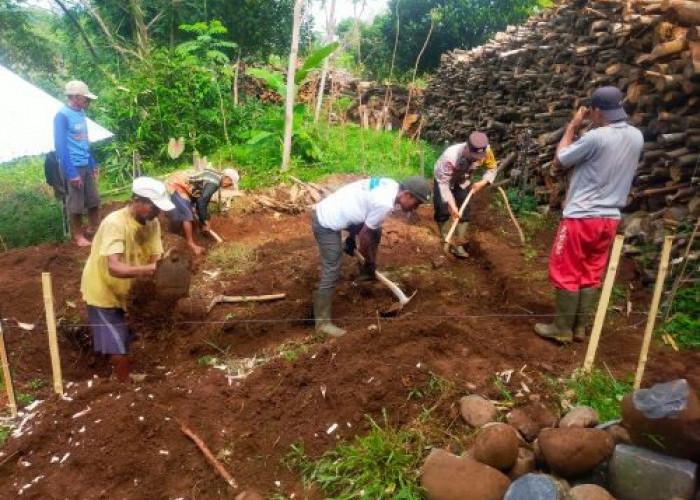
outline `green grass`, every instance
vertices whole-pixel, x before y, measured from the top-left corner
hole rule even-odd
[[[333,449],[325,453],[319,460],[314,462],[306,456],[303,445],[293,445],[286,462],[291,469],[301,471],[306,482],[315,482],[326,494],[325,498],[333,500],[346,500],[359,498],[377,500],[389,499],[416,500],[424,498],[418,483],[418,473],[427,444],[423,435],[415,430],[407,429],[397,429],[388,424],[385,414],[383,427],[368,417],[372,427],[366,436],[357,436],[352,443],[340,443]]]
[[[9,437],[11,433],[11,428],[7,426],[0,426],[0,446],[3,446],[9,438]]]
[[[208,261],[220,268],[226,273],[230,275],[237,275],[243,273],[255,263],[255,249],[249,246],[235,243],[231,244],[224,243],[216,246],[207,257]]]
[[[348,124],[341,126],[320,126],[316,129],[310,128],[309,133],[321,152],[320,160],[304,163],[295,158],[288,173],[306,181],[314,181],[322,177],[336,173],[358,174],[369,176],[384,176],[400,180],[404,177],[421,173],[421,147],[423,151],[423,163],[426,176],[431,176],[433,165],[439,154],[432,146],[425,142],[414,142],[405,138],[399,139],[397,132],[379,131],[361,128],[353,124]],[[273,141],[253,145],[239,144],[224,147],[211,156],[210,160],[216,165],[234,165],[241,174],[241,187],[246,188],[256,188],[270,186],[285,180],[285,176],[280,171],[280,145]]]
[[[557,381],[549,381],[550,384],[559,395],[560,403],[567,401],[572,404],[592,407],[598,412],[601,422],[620,418],[621,412],[621,401],[626,394],[632,392],[633,381],[631,375],[625,380],[616,379],[606,370],[593,369],[590,374],[575,373],[571,378]]]
[[[697,283],[692,286],[680,289],[675,296],[671,308],[671,314],[668,320],[659,326],[659,330],[663,333],[667,333],[671,335],[680,349],[696,350],[700,349],[700,284]]]

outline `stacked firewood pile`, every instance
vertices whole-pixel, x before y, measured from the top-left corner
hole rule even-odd
[[[462,142],[472,129],[480,129],[488,132],[497,153],[517,152],[517,159],[507,173],[513,183],[531,191],[554,209],[560,204],[567,180],[551,166],[554,151],[574,110],[600,85],[616,85],[626,93],[626,107],[632,123],[643,131],[646,140],[643,157],[629,199],[626,220],[630,254],[658,244],[664,234],[691,229],[700,214],[700,1],[693,0],[574,0],[541,12],[521,26],[509,28],[484,45],[469,51],[457,50],[444,55],[440,69],[426,93],[426,138],[442,142]],[[687,236],[677,236],[676,253],[687,243]]]

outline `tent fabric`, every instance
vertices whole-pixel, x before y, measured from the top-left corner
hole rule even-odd
[[[0,122],[0,164],[20,157],[44,154],[54,150],[53,135],[53,120],[56,113],[63,103],[34,85],[23,79],[8,69],[0,65]],[[111,132],[89,119],[87,119],[89,142],[95,142],[109,138],[113,136]]]

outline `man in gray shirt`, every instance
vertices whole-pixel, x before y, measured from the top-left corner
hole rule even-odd
[[[558,145],[554,162],[555,166],[565,169],[574,167],[564,206],[563,214],[549,258],[549,277],[555,289],[556,315],[552,324],[535,324],[537,335],[563,343],[586,340],[586,322],[595,304],[603,272],[606,266],[611,243],[614,238],[620,218],[620,209],[626,205],[627,198],[643,147],[644,140],[641,132],[626,122],[627,115],[622,106],[622,92],[614,87],[601,87],[594,92],[590,100],[590,110],[583,106],[576,112]],[[574,142],[574,138],[584,118],[589,118],[596,128],[587,133]]]

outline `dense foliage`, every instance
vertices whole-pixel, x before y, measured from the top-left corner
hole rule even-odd
[[[495,33],[508,25],[522,21],[538,7],[550,4],[547,0],[390,0],[385,14],[376,17],[372,23],[358,23],[348,19],[338,25],[338,33],[349,38],[355,60],[374,78],[383,79],[389,76],[393,51],[397,36],[395,63],[395,75],[404,75],[412,69],[429,32],[432,21],[438,20],[419,64],[419,72],[430,71],[439,65],[441,54],[455,48],[471,48],[482,43]]]

